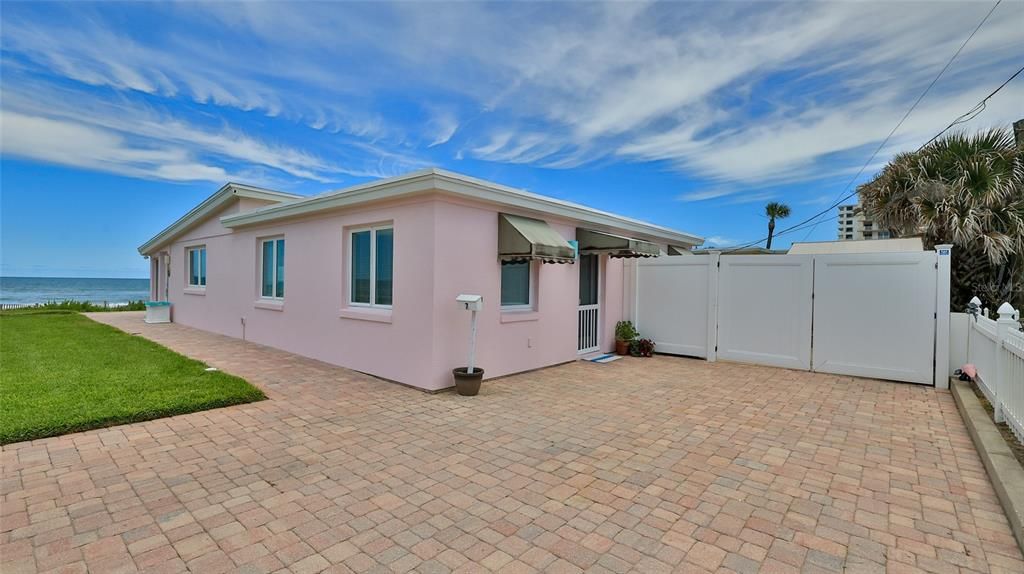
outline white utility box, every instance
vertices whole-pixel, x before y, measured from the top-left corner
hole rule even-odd
[[[146,303],[146,310],[145,323],[171,323],[171,303],[167,301],[150,301]]]

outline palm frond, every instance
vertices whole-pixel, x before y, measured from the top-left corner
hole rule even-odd
[[[958,264],[953,282],[964,281],[954,292],[954,306],[960,305],[956,298],[990,283],[1000,285],[988,289],[990,293],[1007,293],[1010,281],[1024,282],[1024,152],[1016,147],[1012,131],[1005,128],[995,128],[974,133],[958,132],[950,133],[919,151],[899,153],[870,181],[858,187],[858,194],[866,212],[882,227],[889,228],[897,237],[921,234],[927,245],[953,243]],[[987,276],[987,283],[976,278],[977,273]],[[1023,302],[1024,295],[1018,295],[1017,305]]]

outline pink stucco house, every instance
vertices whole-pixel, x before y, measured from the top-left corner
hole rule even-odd
[[[299,196],[230,183],[138,248],[151,262],[151,299],[170,302],[174,322],[271,346],[426,390],[439,390],[453,385],[451,369],[465,364],[469,325],[468,315],[454,301],[460,293],[482,294],[484,306],[478,320],[477,362],[490,378],[570,361],[583,354],[612,349],[615,324],[623,315],[623,258],[685,252],[703,241],[697,236],[445,171],[430,169],[310,197]]]

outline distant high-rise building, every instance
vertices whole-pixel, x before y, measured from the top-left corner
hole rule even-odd
[[[853,240],[890,239],[890,232],[876,225],[872,219],[866,216],[860,204],[839,205],[838,230],[838,241]]]

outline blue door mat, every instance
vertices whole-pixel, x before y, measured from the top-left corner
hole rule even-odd
[[[603,354],[594,357],[583,359],[590,362],[599,363],[607,363],[615,361],[621,359],[622,357],[618,355],[610,354]]]

